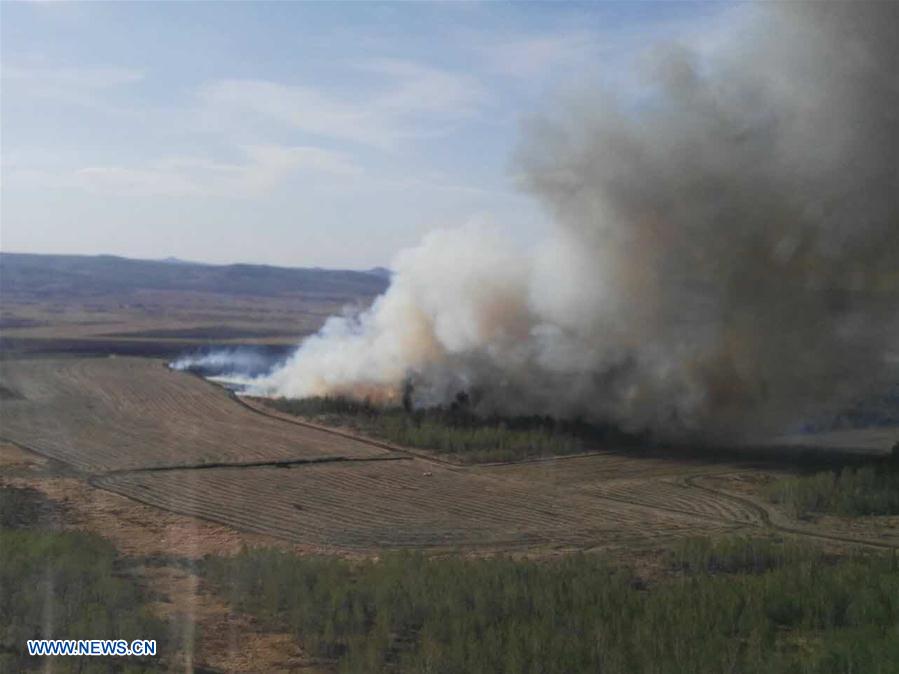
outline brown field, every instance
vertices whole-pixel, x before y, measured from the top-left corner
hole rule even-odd
[[[496,478],[487,471],[457,471],[418,459],[400,462],[312,465],[288,469],[256,468],[247,470],[175,471],[164,474],[130,473],[94,480],[96,486],[134,496],[147,503],[224,522],[243,529],[331,549],[351,551],[401,547],[486,550],[573,548],[584,549],[610,545],[640,545],[677,534],[719,531],[734,525],[720,518],[686,517],[674,513],[565,492],[548,493],[536,486]],[[261,485],[266,485],[266,497],[260,500]]]
[[[67,359],[11,360],[0,363],[0,380],[8,395],[0,413],[3,437],[90,473],[127,469],[226,462],[271,462],[339,457],[354,458],[383,456],[388,453],[361,442],[354,442],[317,432],[309,432],[257,414],[233,402],[227,392],[195,376],[172,372],[160,361],[130,358]]]
[[[0,410],[1,438],[65,464],[90,485],[162,509],[317,550],[360,554],[401,547],[478,552],[515,551],[537,554],[576,549],[654,549],[682,536],[773,530],[790,535],[890,547],[899,546],[899,519],[883,518],[861,525],[827,517],[815,522],[794,521],[755,496],[760,484],[792,469],[787,465],[732,455],[723,459],[687,453],[604,451],[589,456],[516,464],[463,467],[268,415],[240,403],[227,392],[191,375],[170,371],[159,361],[137,358],[17,359],[0,363],[0,386],[5,393]]]
[[[221,342],[282,343],[295,344],[301,336],[317,329],[325,318],[354,300],[347,298],[287,298],[221,297],[210,293],[142,291],[128,296],[108,296],[84,300],[46,301],[4,300],[0,325],[4,336],[25,339],[43,339],[70,338],[108,340],[153,339],[203,343],[209,341]]]
[[[365,304],[368,298],[290,297],[240,297],[192,292],[139,291],[126,295],[110,294],[92,298],[26,299],[4,297],[0,309],[0,356],[7,359],[35,354],[71,355],[103,355],[114,354],[170,358],[212,345],[226,347],[248,345],[285,350],[298,343],[302,337],[316,331],[327,317],[347,305]]]
[[[105,356],[111,354],[167,358],[214,347],[252,346],[276,354],[286,354],[301,338],[318,330],[327,317],[349,307],[366,307],[385,285],[387,281],[362,274],[308,270],[288,270],[272,268],[243,269],[198,265],[168,265],[129,260],[112,261],[117,268],[110,273],[101,258],[74,258],[60,266],[60,259],[53,256],[13,256],[0,253],[0,280],[4,289],[0,303],[0,359],[12,359],[37,355],[70,356]],[[64,268],[73,265],[80,269],[76,275]]]

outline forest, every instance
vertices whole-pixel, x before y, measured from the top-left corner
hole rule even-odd
[[[542,673],[602,672],[606,674],[694,674],[698,672],[894,674],[899,657],[899,558],[894,554],[854,554],[840,559],[790,542],[742,539],[688,540],[670,553],[663,577],[648,581],[598,555],[581,554],[540,561],[500,557],[476,559],[455,557],[433,558],[410,552],[385,555],[380,560],[354,561],[295,556],[272,549],[250,549],[232,558],[207,558],[202,568],[206,577],[234,607],[252,614],[264,624],[291,631],[309,653],[337,660],[341,672],[469,673],[473,672]]]
[[[174,645],[165,624],[150,614],[147,604],[149,599],[128,573],[126,564],[110,543],[93,534],[59,531],[51,504],[35,490],[0,487],[0,673],[38,670],[58,672],[139,674],[164,670],[158,658],[72,657],[39,658],[26,656],[25,647],[28,639],[156,639],[159,653],[170,652]]]
[[[350,428],[360,433],[403,446],[434,451],[458,461],[472,463],[519,460],[544,456],[574,454],[602,445],[633,446],[645,438],[625,433],[613,425],[593,424],[578,420],[559,420],[545,416],[520,416],[514,417],[482,416],[473,412],[468,395],[460,394],[450,406],[414,409],[409,405],[378,406],[366,400],[360,401],[341,396],[331,397],[327,396],[298,399],[265,399],[260,401],[279,411],[313,420],[327,425]]]
[[[899,514],[899,452],[895,451],[890,459],[855,468],[850,467],[779,480],[766,487],[765,494],[769,501],[785,506],[795,516],[806,518],[815,514],[830,514],[846,516],[893,515]]]

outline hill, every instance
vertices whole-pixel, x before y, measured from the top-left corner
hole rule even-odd
[[[299,294],[310,296],[348,297],[375,296],[387,287],[389,280],[383,273],[313,268],[289,268],[248,264],[214,265],[180,261],[176,264],[166,260],[157,261],[132,259],[108,255],[90,256],[0,253],[0,291],[5,299],[44,299],[74,297],[94,297],[114,293],[119,295],[140,290],[209,292],[219,294],[274,297]]]

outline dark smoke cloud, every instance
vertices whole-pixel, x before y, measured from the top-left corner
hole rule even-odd
[[[899,322],[899,3],[770,3],[750,7],[713,43],[726,46],[700,51],[674,43],[654,49],[644,97],[620,101],[612,92],[594,91],[568,97],[528,124],[517,159],[525,185],[551,210],[557,229],[533,257],[519,254],[495,231],[471,226],[432,234],[397,259],[392,287],[362,316],[331,319],[322,332],[304,343],[285,367],[257,384],[259,392],[289,395],[340,393],[398,400],[405,381],[413,380],[419,404],[446,402],[461,388],[472,391],[482,411],[532,412],[617,421],[628,428],[720,439],[782,430],[811,413],[837,406],[878,383]]]

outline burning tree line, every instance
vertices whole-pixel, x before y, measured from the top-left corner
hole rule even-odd
[[[449,406],[415,407],[411,401],[412,386],[407,385],[400,405],[378,405],[367,399],[360,400],[343,396],[317,396],[295,399],[284,398],[266,399],[264,403],[280,411],[321,421],[329,425],[349,427],[357,431],[395,444],[434,451],[464,462],[507,461],[543,456],[579,453],[605,445],[625,446],[634,445],[646,440],[646,435],[626,434],[612,424],[588,423],[582,420],[560,420],[544,415],[503,416],[478,414],[473,408],[471,394],[459,391]]]

